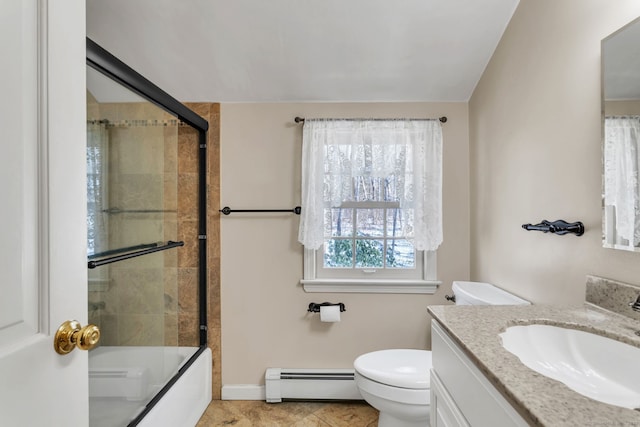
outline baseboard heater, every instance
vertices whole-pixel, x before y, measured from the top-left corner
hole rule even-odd
[[[285,400],[363,400],[355,382],[353,369],[301,369],[267,368],[265,376],[265,382],[266,402],[275,403]]]

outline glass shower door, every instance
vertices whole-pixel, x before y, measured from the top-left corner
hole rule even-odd
[[[101,328],[101,344],[89,353],[90,413],[91,426],[126,426],[145,406],[174,374],[184,359],[178,347],[178,257],[183,242],[178,240],[178,190],[178,133],[180,121],[162,109],[125,89],[93,69],[87,69],[87,170],[89,298],[88,303],[89,321]]]

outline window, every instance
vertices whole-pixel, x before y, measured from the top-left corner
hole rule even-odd
[[[315,277],[352,278],[360,277],[362,273],[380,278],[416,278],[416,269],[420,267],[419,254],[403,231],[405,223],[410,226],[412,222],[412,210],[399,208],[398,202],[383,201],[345,202],[339,208],[325,208],[325,240],[320,250],[318,249],[316,262],[320,269]]]
[[[108,133],[106,121],[91,120],[87,122],[87,147],[86,152],[87,174],[87,256],[101,253],[109,248],[108,242],[109,230],[105,210],[108,206],[107,166],[108,162]],[[106,291],[109,281],[109,267],[98,269],[89,269],[88,273],[89,291]]]
[[[104,210],[108,207],[107,169],[108,159],[108,133],[105,121],[87,121],[87,147],[86,151],[87,175],[87,227],[88,231],[87,242],[87,256],[104,251],[108,248],[108,222],[105,218]]]
[[[435,250],[441,241],[441,123],[424,120],[310,120],[305,122],[303,146],[303,206],[299,239],[305,246],[305,274],[302,282],[306,291],[389,292],[433,293],[437,287],[435,272]]]

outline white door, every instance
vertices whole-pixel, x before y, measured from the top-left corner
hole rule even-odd
[[[62,321],[76,319],[84,325],[87,319],[86,265],[85,134],[85,0],[0,0],[0,314],[0,425],[9,427],[62,426],[88,426],[87,352],[78,349],[63,357],[54,351],[53,337]]]

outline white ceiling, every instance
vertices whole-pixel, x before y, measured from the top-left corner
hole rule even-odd
[[[393,101],[450,102],[468,101],[520,0],[173,0],[87,0],[87,35],[96,42],[179,100],[209,102],[359,102]]]

